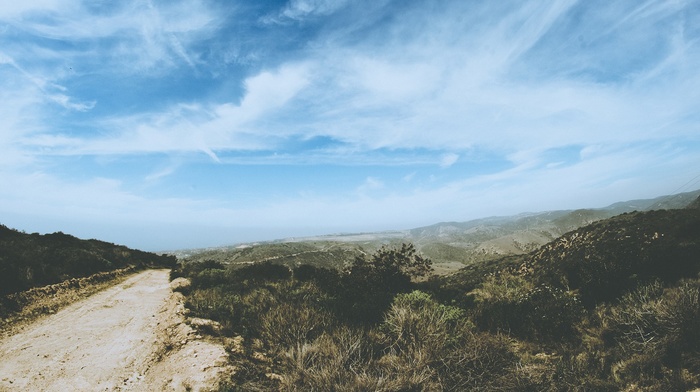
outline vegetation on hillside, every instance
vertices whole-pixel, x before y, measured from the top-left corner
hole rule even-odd
[[[465,266],[500,260],[505,256],[524,255],[569,232],[597,221],[637,210],[683,208],[699,197],[699,190],[647,200],[639,200],[617,203],[601,209],[584,209],[522,214],[517,216],[484,218],[465,222],[446,222],[410,230],[389,232],[354,234],[341,234],[208,249],[183,250],[176,253],[178,257],[191,262],[213,260],[226,264],[237,263],[243,264],[270,261],[290,267],[307,264],[325,268],[343,269],[358,256],[374,252],[383,246],[400,246],[403,242],[413,243],[416,249],[433,261],[436,273],[449,274]]]
[[[475,390],[536,391],[687,391],[700,385],[700,210],[635,212],[599,222],[570,233],[531,253],[471,265],[457,274],[425,280],[419,279],[431,265],[412,245],[382,248],[370,255],[359,255],[341,270],[308,265],[282,265],[270,263],[228,264],[216,261],[183,263],[172,275],[190,277],[192,286],[185,290],[187,305],[193,315],[218,321],[222,328],[209,331],[223,336],[238,371],[221,385],[221,390],[350,391],[452,391]]]
[[[28,234],[0,225],[0,297],[35,287],[58,283],[69,279],[85,277],[93,274],[131,267],[140,268],[150,266],[172,267],[177,263],[173,256],[162,256],[96,240],[83,240],[60,232],[42,235],[36,233]]]

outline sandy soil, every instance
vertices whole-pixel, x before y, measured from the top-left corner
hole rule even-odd
[[[203,339],[186,322],[181,294],[172,292],[167,270],[149,270],[138,274],[117,285],[67,307],[62,310],[27,327],[22,331],[0,342],[0,391],[116,391],[188,391],[207,390],[214,386],[220,374],[226,371],[226,354],[222,346]]]

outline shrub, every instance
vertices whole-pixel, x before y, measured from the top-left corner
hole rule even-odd
[[[229,275],[226,270],[220,269],[204,269],[199,272],[191,275],[191,288],[211,288],[228,284],[229,280]]]
[[[663,327],[664,333],[668,335],[668,346],[667,359],[672,363],[679,361],[687,354],[688,359],[694,358],[693,371],[698,373],[700,369],[697,365],[700,351],[700,282],[696,281],[692,282],[683,282],[678,288],[664,292],[663,301],[669,305],[660,309],[659,315],[660,323]]]
[[[381,321],[383,313],[389,306],[394,296],[398,293],[410,291],[412,279],[422,277],[430,271],[432,262],[418,254],[412,244],[404,244],[399,248],[382,247],[369,258],[363,257],[358,257],[351,266],[344,271],[341,282],[341,302],[340,307],[341,313],[347,321],[359,324],[373,324]]]
[[[292,348],[299,348],[312,341],[332,325],[332,318],[328,312],[313,307],[306,303],[299,303],[287,301],[275,304],[274,306],[260,315],[259,336],[273,351],[279,350],[283,351]]]
[[[535,287],[521,276],[508,274],[502,274],[488,279],[475,290],[470,293],[475,302],[474,316],[478,326],[485,330],[496,331],[505,331],[521,338],[541,340],[549,342],[569,341],[576,338],[575,326],[584,314],[584,310],[578,299],[574,294],[546,284],[542,284]]]
[[[385,333],[386,355],[378,362],[387,366],[391,374],[396,374],[403,378],[406,386],[420,386],[420,390],[446,390],[450,391],[475,390],[488,390],[504,387],[504,377],[514,368],[515,356],[511,350],[509,341],[501,335],[493,335],[475,332],[472,325],[466,320],[464,311],[458,308],[437,303],[429,295],[419,291],[414,291],[410,293],[397,295],[380,329]]]
[[[428,294],[418,291],[414,291],[407,294],[400,294],[396,296],[391,307],[386,314],[382,328],[386,335],[389,348],[396,352],[412,355],[418,352],[426,359],[437,358],[449,342],[457,324],[466,322],[464,311],[458,308],[439,304],[432,299]]]
[[[474,290],[467,295],[472,298],[474,305],[473,314],[478,326],[485,330],[494,331],[505,331],[509,332],[514,329],[517,329],[521,322],[520,314],[516,314],[517,310],[516,305],[520,299],[533,289],[533,285],[522,277],[518,275],[506,274],[499,274],[490,276]]]
[[[700,384],[700,367],[697,359],[700,353],[700,283],[696,280],[691,282],[682,282],[680,286],[666,289],[658,282],[642,286],[623,296],[615,305],[603,307],[599,312],[602,339],[613,345],[613,353],[617,361],[612,370],[614,378],[625,384],[635,383],[653,390],[686,390]]]
[[[501,334],[482,333],[463,328],[458,340],[445,352],[440,360],[441,365],[440,369],[441,383],[446,391],[467,391],[518,390],[516,368],[517,358],[512,349],[512,343],[508,338]]]
[[[191,290],[187,295],[185,304],[187,308],[191,310],[194,316],[210,319],[220,322],[223,328],[223,332],[229,334],[233,333],[237,328],[241,317],[240,296],[225,290],[221,287]]]
[[[317,391],[350,390],[356,384],[358,375],[369,371],[370,364],[374,356],[374,352],[367,334],[361,331],[342,326],[328,333],[324,333],[311,343],[300,347],[293,347],[287,353],[286,369],[282,384],[282,390]]]
[[[654,351],[658,348],[659,341],[662,334],[659,316],[659,310],[661,306],[661,298],[663,294],[663,287],[659,281],[648,285],[641,286],[621,297],[616,306],[610,307],[605,315],[607,326],[604,332],[606,341],[614,340],[626,350],[631,350],[635,352]]]
[[[306,264],[304,264],[294,268],[292,272],[294,279],[300,282],[312,282],[321,289],[327,292],[333,292],[339,289],[340,283],[340,276],[337,270],[329,269]]]
[[[240,281],[248,280],[252,282],[279,281],[286,280],[291,278],[291,272],[289,268],[283,265],[276,264],[269,262],[265,262],[252,264],[236,268],[233,276],[235,280]]]
[[[543,284],[536,287],[520,297],[517,302],[515,315],[521,315],[522,321],[515,330],[521,337],[541,340],[550,342],[567,341],[575,340],[577,338],[575,326],[584,315],[584,310],[578,298],[573,294],[558,288]],[[518,320],[510,320],[512,326]]]

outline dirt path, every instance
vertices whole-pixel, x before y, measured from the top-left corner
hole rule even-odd
[[[184,321],[181,294],[171,292],[167,270],[149,270],[134,276],[119,284],[72,305],[28,327],[23,331],[0,342],[0,391],[91,391],[200,390],[214,382],[225,361],[225,352],[221,346],[201,340]]]

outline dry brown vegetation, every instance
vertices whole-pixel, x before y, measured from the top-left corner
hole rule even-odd
[[[579,229],[527,255],[499,259],[472,266],[452,276],[418,282],[415,278],[428,271],[430,263],[409,245],[382,249],[371,256],[359,257],[342,271],[306,266],[290,267],[266,263],[237,266],[215,262],[185,263],[172,274],[189,276],[193,284],[185,290],[188,308],[196,315],[218,321],[223,327],[215,333],[239,339],[229,354],[238,371],[221,385],[220,390],[349,391],[573,391],[687,391],[700,385],[700,210],[684,210],[626,214]]]

